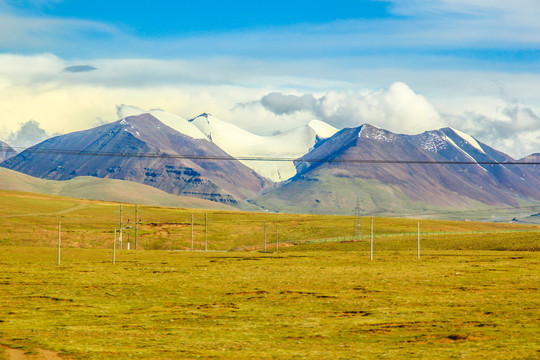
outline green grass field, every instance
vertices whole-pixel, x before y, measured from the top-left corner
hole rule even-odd
[[[375,218],[374,261],[369,260],[370,241],[300,245],[284,244],[278,252],[244,251],[210,252],[168,251],[189,249],[190,226],[183,224],[193,210],[142,207],[140,250],[117,250],[116,263],[112,264],[112,238],[119,205],[30,194],[0,192],[0,345],[37,354],[39,349],[54,350],[64,359],[167,359],[192,358],[255,359],[400,359],[420,358],[447,359],[535,359],[540,356],[539,235],[538,226],[422,220],[422,232],[461,232],[457,234],[421,235],[422,258],[416,258],[416,236],[382,236],[415,231],[417,220],[408,219]],[[263,225],[266,221],[269,241],[276,225],[285,240],[317,239],[352,235],[353,217],[223,212],[209,212],[209,249],[226,250],[263,244]],[[60,219],[63,228],[61,265],[57,266],[57,224]],[[196,226],[196,248],[201,249],[202,224]],[[514,231],[506,233],[484,233],[495,230]],[[369,230],[369,219],[364,219],[363,228]],[[194,213],[202,221],[202,210]]]

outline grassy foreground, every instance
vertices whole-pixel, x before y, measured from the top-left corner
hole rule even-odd
[[[64,359],[152,359],[205,358],[248,359],[304,358],[317,359],[395,359],[399,358],[532,359],[540,355],[539,253],[535,252],[426,250],[418,260],[413,252],[396,249],[376,252],[374,261],[369,261],[368,243],[351,243],[310,246],[283,247],[278,254],[253,252],[215,253],[157,251],[118,251],[116,265],[111,263],[111,251],[103,249],[64,249],[61,267],[56,265],[56,253],[54,248],[0,246],[0,336],[4,345],[31,350],[41,348],[57,351]]]
[[[270,251],[278,229],[281,242],[351,236],[354,222],[353,216],[296,215],[197,210],[140,206],[139,251],[117,250],[116,264],[111,264],[114,228],[119,226],[119,204],[0,190],[0,347],[21,348],[36,355],[39,349],[55,350],[65,359],[176,359],[180,358],[275,359],[303,358],[314,359],[391,359],[402,358],[531,359],[540,357],[539,251],[539,226],[428,220],[421,220],[422,259],[416,259],[416,219],[374,218],[375,260],[369,261],[369,241],[299,245],[282,244],[278,253],[251,251],[218,252],[233,249],[259,249],[263,245],[265,224]],[[194,249],[203,249],[205,212],[208,217],[208,248],[214,252],[186,252],[190,247],[191,232],[190,217],[194,214]],[[124,224],[134,225],[134,206],[124,204]],[[62,222],[62,261],[57,265],[58,222]],[[369,218],[361,219],[366,239],[370,231]],[[134,234],[132,228],[124,232],[124,243],[131,239],[132,247]]]

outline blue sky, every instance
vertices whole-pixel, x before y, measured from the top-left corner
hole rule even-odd
[[[158,1],[0,0],[0,110],[0,139],[12,138],[24,122],[33,119],[49,133],[72,131],[115,120],[115,105],[130,104],[145,108],[161,108],[188,118],[206,111],[253,131],[267,133],[302,124],[315,116],[338,127],[353,126],[366,122],[397,132],[413,133],[448,125],[458,128],[516,157],[540,151],[540,51],[540,0],[402,0],[290,1],[257,2],[249,1]],[[307,108],[276,114],[260,101],[270,93],[284,94],[272,98],[285,101],[287,95],[297,96],[310,95],[321,105],[315,109]]]
[[[145,37],[180,36],[188,33],[243,30],[301,24],[325,23],[337,20],[382,18],[389,17],[389,3],[381,1],[359,0],[348,0],[335,2],[302,0],[290,1],[277,0],[268,2],[247,1],[176,1],[172,0],[150,1],[111,1],[99,0],[91,1],[66,0],[62,1],[9,1],[18,14],[32,16],[46,16],[82,19],[113,24],[137,35]]]

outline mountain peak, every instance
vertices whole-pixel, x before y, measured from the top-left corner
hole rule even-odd
[[[314,131],[316,135],[319,139],[323,139],[328,138],[332,136],[339,131],[338,129],[327,123],[319,120],[314,119],[309,122],[306,126],[310,128]]]
[[[203,113],[189,120],[189,122],[192,122],[197,119],[202,118],[208,119],[212,117],[213,117],[213,115],[209,113],[205,113],[207,112]]]
[[[394,142],[398,139],[399,135],[396,134],[387,130],[382,129],[370,124],[363,124],[360,128],[358,135],[359,138],[362,138],[374,140],[381,142]]]

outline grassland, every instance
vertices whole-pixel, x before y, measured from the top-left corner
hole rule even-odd
[[[65,359],[163,359],[198,358],[251,359],[397,359],[401,358],[534,359],[540,356],[539,250],[539,232],[516,232],[539,229],[535,226],[425,220],[421,221],[422,231],[454,231],[461,235],[422,235],[422,258],[416,258],[416,236],[380,236],[415,231],[417,220],[375,218],[374,261],[369,260],[369,241],[279,247],[279,253],[254,251],[214,252],[167,251],[189,249],[190,226],[185,224],[193,212],[200,223],[204,213],[185,209],[142,207],[140,251],[118,250],[112,265],[113,226],[118,226],[118,204],[105,203],[21,193],[0,193],[0,344],[34,353],[40,348],[56,351]],[[352,235],[353,217],[293,215],[209,211],[209,248],[225,250],[262,244],[264,222],[270,239],[276,226],[284,239],[314,239]],[[61,220],[63,230],[62,266],[56,265],[57,222]],[[196,228],[197,249],[202,247],[202,224]],[[516,230],[509,233],[479,233],[490,230]],[[368,219],[364,219],[363,228],[369,229]]]
[[[534,359],[539,353],[538,252],[426,251],[421,260],[408,253],[390,251],[377,253],[374,261],[370,261],[365,249],[338,249],[332,244],[333,250],[286,248],[279,254],[245,253],[202,253],[155,251],[121,251],[115,264],[110,263],[110,252],[98,249],[68,249],[64,251],[63,266],[55,266],[55,249],[45,248],[0,247],[2,258],[0,266],[0,334],[5,345],[27,349],[44,348],[59,352],[63,358],[102,359],[252,358],[256,359],[289,358],[333,359],[340,358],[399,358]]]
[[[194,215],[194,249],[204,249],[204,217],[207,216],[207,241],[209,250],[228,250],[263,245],[265,229],[268,243],[275,242],[277,232],[281,242],[353,236],[354,218],[350,216],[273,214],[229,211],[201,210],[139,206],[138,249],[186,250],[191,248],[191,215]],[[0,191],[0,245],[35,246],[55,246],[58,238],[58,222],[62,223],[62,243],[64,247],[91,248],[112,248],[115,228],[119,228],[120,204],[27,193]],[[443,232],[478,233],[458,237],[466,243],[480,241],[483,245],[467,246],[463,248],[487,249],[540,250],[537,242],[527,240],[514,242],[512,248],[501,236],[481,234],[487,231],[509,231],[540,230],[540,225],[520,225],[505,223],[466,222],[434,220],[421,220],[421,231],[427,233]],[[374,221],[374,236],[416,232],[417,219],[388,218],[376,217]],[[123,204],[123,227],[132,226],[124,234],[124,244],[129,240],[134,245],[135,205]],[[440,249],[456,236],[440,236],[432,239],[440,242]],[[361,222],[366,237],[370,232],[370,218],[364,217]]]

